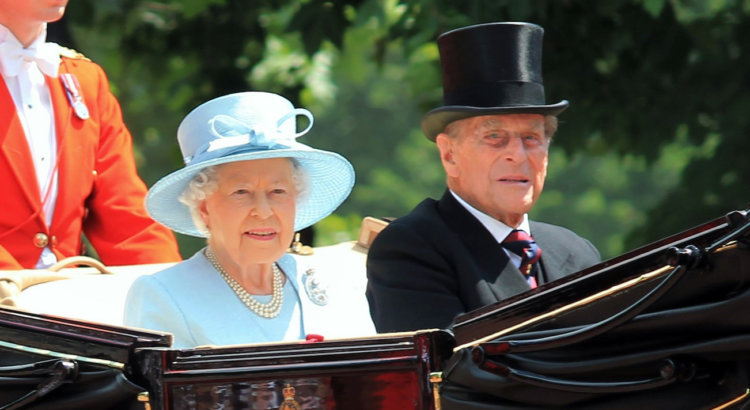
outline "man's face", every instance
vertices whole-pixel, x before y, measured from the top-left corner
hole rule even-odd
[[[2,0],[0,3],[0,12],[5,20],[14,20],[18,24],[39,24],[57,21],[63,16],[68,0]]]
[[[44,23],[50,23],[59,20],[63,16],[68,0],[0,0],[0,23],[7,27],[21,43],[24,47],[28,47],[39,35],[42,32]]]
[[[436,140],[447,176],[448,187],[477,209],[512,227],[518,227],[525,213],[531,210],[543,188],[548,162],[549,139],[545,135],[545,125],[544,116],[539,114],[505,114],[473,117],[457,121],[448,126],[451,135],[440,133]]]

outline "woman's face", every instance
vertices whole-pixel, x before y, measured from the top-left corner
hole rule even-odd
[[[291,161],[285,158],[274,158],[236,162],[219,165],[216,172],[217,190],[199,204],[199,212],[210,233],[208,242],[214,252],[220,260],[243,267],[253,264],[273,263],[285,253],[293,238],[297,194],[293,178],[293,167]]]

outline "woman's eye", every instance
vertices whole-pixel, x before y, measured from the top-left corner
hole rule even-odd
[[[238,189],[233,192],[234,195],[243,195],[248,193],[249,192],[245,189]]]
[[[277,194],[285,194],[287,192],[286,189],[278,188],[273,190],[272,189],[272,193]]]

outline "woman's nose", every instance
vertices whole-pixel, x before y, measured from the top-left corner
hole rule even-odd
[[[271,215],[273,211],[269,199],[264,195],[259,195],[257,199],[254,204],[254,206],[251,213],[255,216],[261,218],[265,218]]]

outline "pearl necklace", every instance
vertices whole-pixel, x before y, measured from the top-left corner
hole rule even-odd
[[[239,284],[235,279],[230,276],[218,262],[213,252],[207,247],[204,253],[206,257],[211,264],[216,269],[242,302],[252,311],[261,317],[269,319],[274,318],[279,315],[283,302],[283,277],[281,272],[276,263],[272,264],[273,275],[272,296],[270,301],[266,304],[260,303]]]

